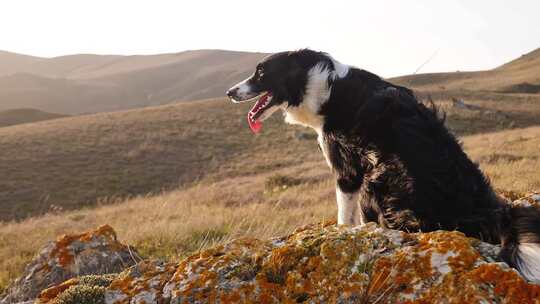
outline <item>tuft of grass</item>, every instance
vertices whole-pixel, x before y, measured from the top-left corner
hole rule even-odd
[[[291,187],[297,186],[303,182],[299,179],[280,174],[275,174],[270,176],[265,179],[265,185],[264,185],[266,193],[274,193],[283,191]]]
[[[181,259],[201,250],[220,243],[230,236],[230,229],[224,225],[220,227],[213,227],[206,229],[191,231],[184,235],[180,235],[175,238],[168,236],[158,237],[160,236],[152,236],[137,241],[134,246],[142,256],[157,257],[168,260]]]

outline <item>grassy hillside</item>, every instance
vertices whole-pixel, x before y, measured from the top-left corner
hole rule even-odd
[[[393,81],[404,85],[411,86],[418,90],[434,92],[445,91],[454,93],[466,90],[471,91],[485,91],[509,93],[520,93],[531,94],[540,93],[540,48],[533,51],[492,70],[485,71],[469,72],[432,73],[412,75],[394,78]]]
[[[38,248],[61,233],[85,230],[106,223],[114,226],[125,241],[136,246],[143,255],[171,259],[185,256],[198,250],[233,238],[247,236],[263,238],[287,233],[304,224],[333,219],[336,212],[333,181],[326,165],[316,149],[311,146],[306,157],[296,158],[297,151],[303,151],[304,143],[289,141],[284,145],[275,142],[223,165],[225,171],[235,167],[244,174],[239,175],[217,171],[215,176],[221,178],[208,178],[188,187],[159,195],[138,197],[118,204],[63,213],[51,212],[41,217],[36,217],[17,223],[0,223],[0,290],[12,279],[19,274]],[[540,159],[538,153],[540,142],[540,127],[529,128],[468,136],[463,138],[465,149],[489,176],[496,188],[517,191],[540,189]],[[262,134],[261,140],[268,141],[273,134]],[[282,150],[295,145],[295,152]],[[256,139],[255,145],[263,144]]]
[[[205,101],[181,103],[173,105],[121,112],[72,117],[10,127],[0,128],[0,173],[0,220],[19,218],[43,213],[53,209],[73,209],[102,200],[108,200],[170,189],[205,177],[211,172],[215,177],[249,174],[253,172],[288,165],[287,161],[277,156],[278,151],[303,153],[317,148],[312,141],[295,141],[292,129],[285,130],[283,123],[274,123],[281,118],[277,114],[260,137],[252,135],[245,122],[245,114],[249,105],[235,106],[226,99]],[[260,160],[266,158],[275,159],[268,164],[261,165]]]
[[[27,107],[53,112],[73,114],[93,112],[102,112],[135,108],[164,104],[180,100],[194,100],[222,96],[227,88],[250,74],[254,66],[265,54],[214,50],[199,50],[170,54],[141,56],[93,55],[79,55],[65,56],[47,59],[27,56],[4,52],[0,54],[0,110]]]
[[[247,127],[245,117],[249,105],[238,106],[225,99],[215,99],[119,112],[80,116],[9,127],[0,128],[0,172],[5,172],[0,177],[0,220],[18,219],[55,210],[77,209],[83,206],[109,202],[126,197],[171,189],[210,177],[215,178],[241,176],[304,162],[304,158],[321,159],[314,140],[299,140],[294,133],[311,131],[284,125],[281,115],[274,115],[259,136],[254,136]],[[459,135],[475,134],[534,125],[540,112],[540,100],[509,99],[504,102],[492,101],[467,101],[468,109],[453,105],[451,101],[437,101],[438,106],[448,114],[447,122],[450,128]]]
[[[0,127],[4,127],[9,126],[20,124],[35,122],[47,120],[59,118],[66,117],[66,115],[45,112],[34,109],[14,109],[12,110],[0,111]]]

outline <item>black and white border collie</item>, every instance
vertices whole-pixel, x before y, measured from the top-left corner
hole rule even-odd
[[[367,71],[342,64],[325,53],[305,49],[270,55],[258,64],[253,75],[227,91],[227,95],[235,102],[257,101],[247,116],[249,125],[255,133],[262,127],[262,121],[279,109],[283,111],[287,122],[313,128],[318,134],[318,142],[325,157],[336,178],[336,191],[338,210],[338,224],[356,225],[374,221],[385,227],[411,232],[442,230],[458,230],[471,237],[475,237],[494,244],[502,244],[501,259],[517,269],[530,281],[540,282],[540,212],[538,208],[513,206],[498,199],[486,178],[476,165],[468,158],[455,138],[449,133],[434,107],[429,107],[417,101],[411,90],[390,83]]]

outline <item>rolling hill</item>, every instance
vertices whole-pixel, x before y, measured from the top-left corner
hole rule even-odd
[[[0,127],[4,127],[9,126],[20,124],[29,123],[47,120],[59,118],[66,117],[66,115],[51,113],[46,112],[34,109],[14,109],[12,110],[0,111]]]
[[[251,73],[256,62],[267,54],[214,50],[198,50],[170,54],[126,56],[81,54],[49,58],[34,57],[6,52],[0,52],[0,111],[22,107],[67,114],[92,113],[114,111],[166,104],[177,101],[185,101],[220,97],[230,85],[242,79]],[[540,48],[497,68],[485,71],[419,74],[393,78],[394,82],[415,88],[421,93],[427,93],[442,96],[454,96],[458,94],[479,99],[483,97],[496,98],[499,93],[520,93],[533,94],[540,93]]]
[[[316,142],[299,140],[296,146],[287,146],[294,137],[282,123],[276,124],[270,121],[265,136],[253,136],[245,124],[245,114],[249,105],[234,106],[226,99],[196,101],[127,111],[78,116],[0,128],[0,183],[0,221],[21,218],[44,213],[54,209],[74,209],[136,195],[159,192],[191,183],[209,176],[232,176],[248,174],[253,171],[264,170],[288,165],[286,160],[276,158],[269,164],[261,165],[260,159],[271,159],[278,149],[302,154],[309,147],[316,150]],[[255,154],[257,159],[250,160]],[[274,121],[280,118],[277,114]]]
[[[178,96],[197,99],[210,95],[220,95],[235,79],[250,72],[253,63],[264,55],[210,50],[151,56],[107,56],[81,55],[46,59],[10,54],[0,54],[31,66],[41,65],[41,77],[21,70],[0,78],[0,101],[6,92],[23,92],[28,103],[39,103],[39,108],[55,108],[52,104],[75,113],[83,108],[96,110],[117,109],[146,106],[168,100],[181,100],[174,104],[107,113],[70,117],[0,129],[0,206],[0,220],[18,219],[55,210],[74,209],[107,201],[176,188],[204,179],[248,174],[254,170],[268,170],[299,161],[295,156],[273,160],[273,156],[288,151],[316,158],[320,157],[313,149],[316,143],[297,139],[294,134],[298,129],[285,127],[276,115],[268,122],[274,125],[261,136],[253,137],[245,126],[245,112],[249,105],[233,106],[225,99],[186,101]],[[485,91],[479,83],[495,72],[510,78],[507,83],[521,83],[525,77],[532,81],[537,73],[540,52],[538,50],[491,71],[478,73],[476,85],[469,92],[442,90],[453,98],[465,95],[466,106],[453,103],[446,98],[438,99],[437,104],[448,113],[447,124],[459,136],[539,125],[540,94],[510,94]],[[420,90],[455,85],[462,73],[453,74],[417,75],[395,80],[414,82]],[[69,63],[72,69],[59,69]],[[261,159],[270,161],[261,166]],[[70,78],[56,78],[52,74]],[[138,97],[147,96],[142,102]],[[250,161],[256,155],[257,161]]]
[[[411,86],[420,91],[439,92],[482,91],[486,92],[507,93],[540,93],[540,48],[539,48],[505,64],[492,70],[471,72],[431,73],[404,76],[391,79],[393,81],[407,86]]]
[[[185,186],[206,179],[241,176],[268,171],[313,159],[322,159],[314,141],[301,138],[313,138],[308,130],[285,125],[279,115],[274,115],[269,121],[260,136],[254,136],[246,126],[245,115],[250,105],[234,105],[225,99],[212,99],[116,112],[76,116],[8,127],[0,128],[0,186],[0,220],[18,219],[55,210],[75,209],[100,203],[108,203],[131,196],[153,193]],[[459,135],[475,134],[536,125],[540,114],[540,97],[533,101],[508,97],[504,103],[496,101],[468,101],[472,108],[455,107],[450,101],[437,101],[438,106],[446,111],[448,126]],[[305,135],[297,136],[297,132],[309,132]]]
[[[140,56],[94,55],[75,55],[50,58],[33,57],[6,52],[0,52],[0,110],[4,110],[24,107],[66,114],[75,114],[114,111],[169,103],[174,101],[203,99],[221,96],[230,85],[244,78],[252,72],[253,66],[266,54],[215,50],[200,50],[169,54]]]

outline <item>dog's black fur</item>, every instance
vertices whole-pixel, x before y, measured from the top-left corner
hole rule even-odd
[[[475,164],[469,159],[456,139],[444,126],[444,118],[433,105],[426,105],[418,101],[410,89],[392,84],[369,72],[351,67],[344,77],[329,77],[330,96],[321,106],[318,113],[324,120],[322,131],[327,157],[336,176],[338,187],[345,193],[359,192],[364,221],[374,221],[385,227],[407,231],[459,230],[467,235],[495,244],[502,243],[501,258],[512,266],[519,269],[531,267],[530,261],[520,260],[519,243],[540,243],[540,210],[532,207],[514,207],[498,198],[486,178]],[[259,90],[272,91],[275,97],[274,104],[285,104],[285,108],[296,107],[303,102],[309,70],[318,64],[333,70],[335,62],[326,54],[307,50],[275,54],[263,62],[266,79],[253,79],[253,84],[259,83]],[[272,81],[272,67],[280,71],[280,77]]]
[[[323,133],[328,147],[330,160],[337,176],[337,183],[344,192],[360,191],[362,209],[367,221],[375,221],[386,227],[410,231],[430,231],[438,229],[452,230],[457,229],[469,235],[493,242],[499,242],[500,227],[493,227],[494,219],[501,216],[500,204],[484,176],[465,154],[455,139],[445,128],[443,119],[438,117],[436,109],[427,107],[416,100],[410,90],[393,85],[368,72],[354,69],[350,71],[348,77],[334,81],[330,98],[322,107],[321,113],[325,118]]]

